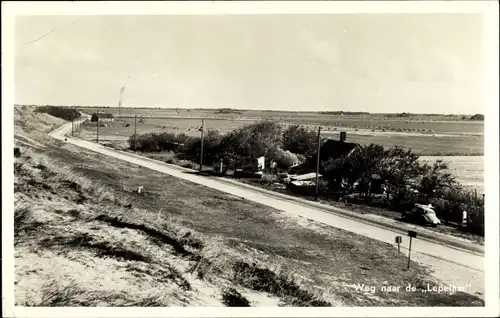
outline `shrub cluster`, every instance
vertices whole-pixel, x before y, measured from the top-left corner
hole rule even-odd
[[[73,120],[81,117],[81,114],[77,109],[69,107],[57,106],[41,106],[36,109],[37,112],[46,113],[52,116],[60,118],[68,121],[72,121]]]

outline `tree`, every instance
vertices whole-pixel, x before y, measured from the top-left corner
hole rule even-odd
[[[284,131],[283,136],[283,149],[288,150],[293,153],[309,156],[315,153],[317,146],[317,133],[311,130],[307,130],[307,129],[298,125],[293,125],[288,127],[288,129]]]
[[[41,106],[36,108],[36,112],[46,113],[52,116],[67,120],[67,121],[71,121],[80,117],[81,113],[76,109],[71,107],[55,106]]]
[[[476,114],[472,116],[471,115],[470,120],[480,121],[484,121],[484,115],[482,114]]]
[[[226,169],[230,166],[236,169],[243,166],[254,164],[256,159],[267,154],[269,150],[278,147],[281,143],[281,127],[275,122],[265,120],[263,121],[248,125],[234,130],[223,137],[220,144],[220,149],[218,159],[222,158],[225,165]]]
[[[449,188],[453,186],[457,183],[455,177],[451,175],[448,171],[448,164],[439,159],[431,166],[427,164],[422,165],[422,170],[425,172],[420,182],[419,192],[426,196],[427,199],[433,197],[438,197],[442,195],[444,189]]]
[[[282,169],[289,170],[293,165],[301,163],[297,155],[290,152],[279,147],[276,147],[269,150],[266,157],[268,165],[272,161],[276,162],[277,166]]]
[[[327,179],[331,185],[331,188],[336,189],[343,187],[346,192],[351,192],[358,181],[362,189],[361,194],[368,196],[369,194],[369,187],[371,180],[373,174],[379,174],[380,164],[385,157],[386,153],[382,146],[373,144],[364,146],[359,146],[350,153],[340,158],[334,159],[330,159],[323,164],[324,168],[323,171],[325,179]]]
[[[380,175],[383,180],[387,180],[388,190],[387,188],[388,195],[392,195],[394,200],[397,201],[404,196],[405,196],[408,190],[407,186],[412,182],[415,183],[418,178],[425,172],[425,167],[418,160],[419,156],[413,153],[410,149],[406,150],[397,146],[396,146],[384,152],[384,157],[380,163]]]
[[[209,165],[213,163],[219,159],[219,154],[221,150],[221,144],[223,137],[218,130],[208,130],[206,135],[204,136],[203,145],[203,162]],[[197,137],[192,139],[187,147],[188,149],[187,151],[189,155],[199,158],[201,149],[201,137]],[[183,141],[179,138],[179,142]]]

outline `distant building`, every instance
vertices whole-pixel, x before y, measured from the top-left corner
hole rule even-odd
[[[98,117],[100,122],[113,122],[114,120],[113,115],[109,113],[102,113],[104,114],[99,114]]]
[[[95,113],[91,115],[91,122],[96,122],[98,118],[99,122],[114,122],[114,118],[112,114],[108,113]]]

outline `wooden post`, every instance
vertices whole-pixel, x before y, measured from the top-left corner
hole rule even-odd
[[[412,238],[416,238],[417,236],[417,232],[413,231],[408,231],[408,236],[410,237],[409,244],[408,260],[408,264],[407,266],[409,270],[410,268],[411,252],[411,248]]]
[[[204,119],[202,119],[201,132],[201,137],[200,160],[200,166],[199,170],[202,171],[203,161],[203,155],[204,137]]]
[[[400,244],[402,241],[402,237],[400,236],[396,236],[395,240],[397,244],[398,248],[398,253],[400,253]]]
[[[136,137],[137,139],[136,133],[137,117],[137,115],[135,115],[134,118],[134,152],[136,152]]]
[[[410,235],[409,245],[408,260],[407,268],[410,269],[410,264],[411,256],[410,258],[411,252],[411,248],[412,238]]]
[[[315,200],[318,200],[319,188],[319,174],[320,160],[320,156],[321,138],[321,128],[319,125],[318,130],[318,143],[317,158],[316,177],[316,183]]]

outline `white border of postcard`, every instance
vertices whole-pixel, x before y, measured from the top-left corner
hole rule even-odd
[[[401,317],[406,316],[478,317],[495,316],[499,315],[499,205],[498,201],[499,151],[498,108],[499,66],[498,43],[499,36],[498,1],[485,1],[326,1],[226,2],[207,1],[201,2],[69,2],[64,1],[52,2],[2,2],[2,154],[2,217],[2,242],[3,251],[2,288],[3,316],[10,317],[171,317],[281,317],[288,316],[301,317],[312,316],[317,317],[344,316]],[[485,177],[486,207],[485,282],[485,307],[475,308],[412,307],[392,308],[377,307],[317,308],[202,308],[38,308],[14,307],[13,212],[13,104],[14,51],[13,40],[14,17],[20,15],[160,15],[261,14],[277,14],[373,13],[475,13],[484,15],[484,62],[485,126]]]

